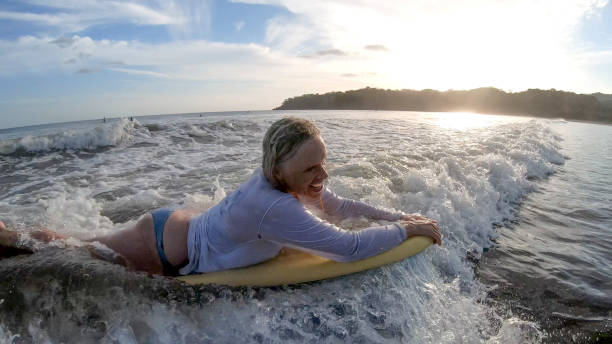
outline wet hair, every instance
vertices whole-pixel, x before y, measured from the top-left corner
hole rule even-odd
[[[320,135],[319,129],[311,122],[305,119],[293,117],[286,117],[273,123],[267,131],[264,137],[262,146],[263,150],[262,168],[265,176],[273,185],[278,186],[279,182],[275,177],[279,165],[288,160],[293,156],[301,145],[309,139]]]

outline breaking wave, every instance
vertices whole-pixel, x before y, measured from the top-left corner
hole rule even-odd
[[[41,135],[39,136],[29,135],[15,139],[0,140],[0,155],[24,155],[36,153],[63,150],[93,150],[104,147],[115,146],[131,139],[136,123],[125,119],[119,119],[121,120],[106,124],[100,124],[92,128],[74,129],[70,129],[48,135]]]

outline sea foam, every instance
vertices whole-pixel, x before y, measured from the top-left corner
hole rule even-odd
[[[45,152],[59,150],[92,150],[101,147],[115,146],[130,139],[132,133],[136,122],[120,119],[120,120],[98,125],[92,128],[74,129],[70,129],[52,134],[39,136],[29,135],[15,139],[0,140],[0,155],[27,153]]]

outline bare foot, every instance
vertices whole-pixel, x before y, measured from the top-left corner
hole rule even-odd
[[[31,237],[44,243],[48,243],[52,241],[59,240],[63,240],[68,238],[68,237],[60,234],[48,229],[42,229],[40,230],[32,231],[30,234]]]
[[[0,220],[0,245],[5,246],[17,247],[20,246],[19,243],[20,236],[18,232],[6,229],[5,224]],[[48,243],[52,241],[59,240],[63,240],[69,238],[65,236],[55,232],[48,229],[42,229],[29,232],[29,236],[34,239],[43,243]]]
[[[19,236],[20,235],[16,232],[7,230],[6,227],[2,221],[0,221],[0,245],[5,246],[16,246],[18,242]]]
[[[30,254],[34,252],[29,249],[23,247],[19,247],[18,243],[19,241],[19,234],[16,232],[7,230],[6,227],[2,221],[0,221],[0,259],[10,257],[17,255],[26,254]]]

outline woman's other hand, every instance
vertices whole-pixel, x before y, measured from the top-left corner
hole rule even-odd
[[[407,238],[414,236],[426,236],[432,238],[435,244],[442,245],[442,235],[437,225],[436,221],[428,219],[425,220],[411,220],[407,221],[403,220],[399,222],[406,228]]]

